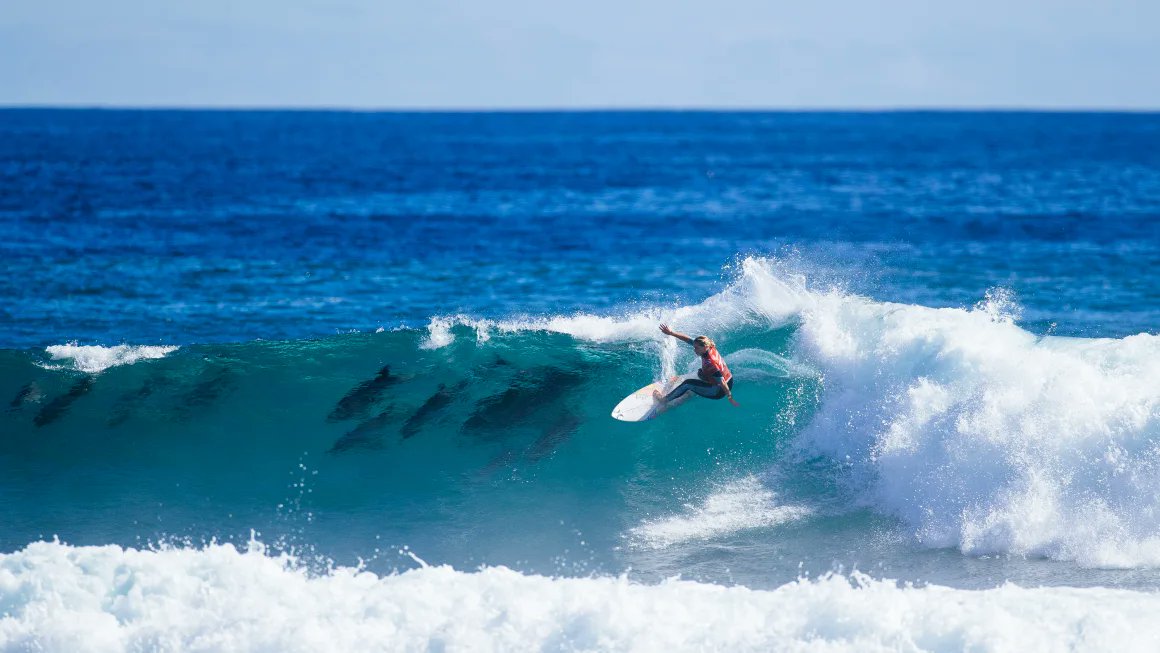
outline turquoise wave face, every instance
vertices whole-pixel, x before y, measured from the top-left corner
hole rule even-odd
[[[13,548],[53,534],[75,544],[247,538],[253,528],[288,547],[304,545],[329,555],[370,555],[389,544],[410,544],[429,558],[463,564],[485,560],[513,564],[522,560],[549,572],[559,551],[576,547],[576,535],[615,551],[637,512],[660,509],[678,488],[723,466],[761,468],[792,429],[772,426],[811,409],[817,379],[790,374],[782,357],[792,330],[737,335],[733,343],[746,350],[733,364],[744,413],[719,401],[688,405],[651,424],[627,424],[610,419],[610,410],[623,396],[661,376],[654,342],[592,343],[554,332],[499,333],[480,343],[471,327],[457,326],[448,330],[449,345],[432,348],[427,332],[404,331],[337,336],[321,340],[187,347],[87,374],[109,350],[67,353],[76,357],[56,359],[34,352],[5,351],[0,357],[0,388],[11,403],[2,416],[0,492],[10,521],[2,545]],[[613,557],[594,562],[580,555],[580,563],[618,565]]]

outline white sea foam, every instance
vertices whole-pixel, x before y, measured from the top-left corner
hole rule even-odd
[[[47,347],[46,351],[53,360],[64,361],[71,361],[71,367],[78,371],[89,373],[98,373],[114,366],[129,365],[145,359],[159,359],[179,348],[175,346],[149,346],[119,345],[110,347],[100,346],[84,346],[72,343]]]
[[[420,349],[438,349],[449,345],[455,341],[455,336],[452,329],[457,326],[466,326],[475,330],[477,342],[485,342],[490,338],[489,331],[495,327],[495,323],[488,320],[474,319],[461,315],[449,317],[435,317],[430,320],[427,327],[427,336],[420,344]]]
[[[900,518],[919,543],[933,547],[955,547],[973,555],[1000,553],[1048,557],[1098,567],[1160,566],[1160,337],[1144,334],[1118,339],[1036,337],[1015,324],[1020,309],[1009,292],[992,291],[973,309],[941,309],[877,302],[833,290],[811,289],[806,281],[769,262],[750,258],[741,265],[740,276],[729,289],[702,305],[685,309],[695,330],[713,333],[713,320],[726,315],[721,331],[753,333],[752,325],[797,325],[788,355],[804,368],[816,370],[823,386],[819,409],[798,437],[797,444],[806,453],[821,453],[841,463],[850,494],[873,509]]]
[[[452,319],[448,318],[438,317],[432,319],[428,326],[428,333],[427,338],[419,345],[423,349],[438,349],[451,344],[454,340],[451,330],[455,323]]]
[[[492,651],[1027,651],[1154,651],[1160,648],[1160,595],[1129,590],[1003,587],[972,591],[933,586],[916,588],[854,574],[794,582],[768,592],[673,580],[654,585],[637,584],[622,577],[552,578],[525,575],[505,568],[486,568],[470,574],[434,565],[387,577],[344,567],[318,577],[296,568],[288,558],[266,556],[258,545],[243,553],[230,546],[144,551],[109,546],[79,547],[43,542],[0,557],[0,651],[40,651],[70,653],[137,651],[263,651],[272,653],[449,650]]]
[[[686,363],[673,340],[661,337],[655,325],[665,320],[685,332],[713,334],[720,342],[741,335],[750,343],[764,331],[795,329],[786,353],[792,363],[774,367],[821,379],[820,405],[796,440],[801,450],[840,461],[851,496],[877,511],[899,517],[918,542],[933,547],[956,547],[969,554],[1004,553],[1047,557],[1103,567],[1160,566],[1160,336],[1144,334],[1118,339],[1039,337],[1016,325],[1019,308],[1010,292],[991,290],[974,308],[946,309],[878,302],[833,289],[812,287],[808,279],[777,261],[746,259],[730,287],[700,304],[672,309],[653,309],[617,318],[579,315],[487,325],[496,330],[548,330],[590,341],[652,343],[663,375]],[[737,353],[752,360],[753,351]]]
[[[754,476],[748,476],[722,486],[711,493],[701,505],[686,504],[683,514],[646,521],[629,532],[630,540],[637,546],[644,548],[663,548],[677,543],[715,538],[750,529],[774,526],[798,520],[813,512],[807,507],[778,504],[776,494]]]
[[[868,505],[902,519],[921,543],[934,547],[957,547],[970,554],[1009,553],[1073,560],[1087,566],[1160,566],[1160,338],[1144,334],[1121,339],[1038,338],[1015,325],[1009,298],[995,293],[973,310],[939,309],[883,303],[836,295],[820,297],[802,316],[793,356],[819,369],[825,381],[820,410],[798,438],[803,449],[824,454],[846,465],[849,485]]]

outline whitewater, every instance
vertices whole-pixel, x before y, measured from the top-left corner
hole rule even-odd
[[[267,556],[259,545],[241,552],[229,545],[196,550],[128,551],[115,546],[78,548],[40,542],[0,558],[0,589],[5,599],[5,615],[0,621],[0,650],[95,651],[207,651],[238,650],[274,652],[436,650],[511,651],[569,650],[908,651],[1016,650],[1024,651],[1097,650],[1152,651],[1160,644],[1160,633],[1153,616],[1160,603],[1155,595],[1114,589],[1021,588],[1012,584],[977,592],[933,586],[917,588],[855,575],[797,581],[767,592],[671,579],[655,585],[637,585],[623,578],[546,578],[498,567],[469,572],[430,566],[383,577],[355,568],[336,568],[321,576],[296,570],[292,559]]]

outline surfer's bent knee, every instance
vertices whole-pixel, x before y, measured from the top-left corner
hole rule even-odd
[[[699,396],[716,400],[724,398],[727,394],[720,387],[720,383],[711,383],[697,379],[689,379],[684,381],[671,391],[665,398],[666,403],[672,401],[691,391]],[[726,383],[731,390],[733,386],[733,380],[731,379]]]
[[[700,395],[713,400],[719,400],[726,397],[727,393],[721,389],[719,381],[718,383],[708,384],[717,391],[712,395]],[[731,378],[726,384],[730,391],[733,389],[733,379]]]

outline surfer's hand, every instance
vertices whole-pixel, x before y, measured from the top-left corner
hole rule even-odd
[[[731,394],[728,398],[729,402],[735,407],[740,407],[740,404],[734,400]]]
[[[660,324],[659,328],[661,332],[667,335],[672,335],[672,330],[667,326],[669,325],[661,323],[663,324]]]

